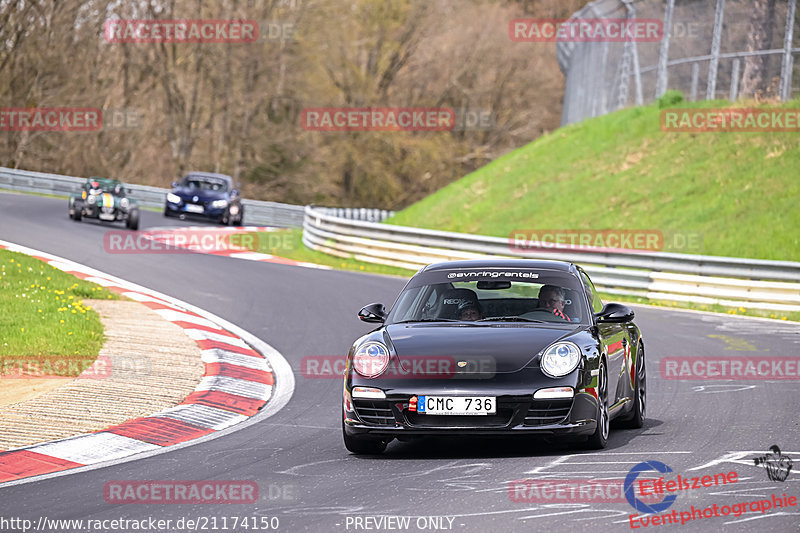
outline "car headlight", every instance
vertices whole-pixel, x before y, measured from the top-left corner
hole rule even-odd
[[[168,193],[166,198],[169,203],[173,203],[174,204],[180,203],[181,199],[178,195],[172,193]]]
[[[222,199],[219,200],[216,200],[211,203],[213,204],[211,204],[213,208],[223,208],[227,207],[229,201]]]
[[[87,202],[91,205],[91,204],[95,204],[97,200],[97,198],[95,195],[91,195],[87,198]]]
[[[388,366],[389,362],[389,353],[387,347],[378,342],[366,342],[358,348],[353,358],[353,367],[362,377],[372,378],[377,376],[384,372]]]
[[[572,372],[579,365],[581,358],[581,352],[577,345],[571,342],[562,341],[554,344],[547,348],[541,358],[541,368],[544,373],[551,377],[562,377]]]
[[[126,210],[129,206],[129,200],[126,198],[121,198],[119,204],[121,209]]]

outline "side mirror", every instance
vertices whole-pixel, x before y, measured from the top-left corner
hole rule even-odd
[[[232,189],[231,191],[231,195],[234,196],[239,196],[239,190],[237,189]]]
[[[178,187],[179,186],[179,182],[178,181],[174,181],[171,183],[171,187],[174,188]]]
[[[358,316],[363,322],[376,323],[383,323],[387,315],[384,305],[380,303],[373,303],[366,306],[359,311]]]
[[[600,313],[595,314],[596,321],[599,323],[623,323],[632,321],[635,315],[634,311],[628,307],[618,303],[606,303]]]

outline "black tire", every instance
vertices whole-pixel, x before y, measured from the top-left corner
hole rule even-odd
[[[164,212],[164,216],[169,218],[174,216],[170,213],[170,212],[168,208],[165,205]]]
[[[138,230],[139,226],[139,209],[134,209],[128,212],[128,216],[126,222],[126,227],[131,230]]]
[[[76,202],[73,206],[74,215],[72,217],[73,220],[77,222],[81,221],[82,217],[82,205]]]
[[[610,425],[608,403],[608,379],[604,361],[601,360],[599,368],[597,392],[598,398],[597,427],[594,433],[590,435],[587,441],[587,446],[591,449],[601,449],[606,448]]]
[[[646,366],[645,355],[643,345],[639,342],[637,353],[637,357],[634,392],[634,402],[632,412],[621,419],[621,427],[636,429],[643,427],[646,417]]]
[[[342,431],[344,443],[347,450],[354,454],[361,455],[378,455],[384,452],[389,441],[372,437],[357,437],[348,435],[345,430],[344,417],[342,417]]]

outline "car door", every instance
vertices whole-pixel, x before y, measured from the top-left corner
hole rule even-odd
[[[627,396],[626,380],[628,375],[628,355],[630,348],[630,340],[627,325],[618,323],[597,323],[598,336],[604,353],[606,354],[609,391],[609,408],[613,411],[615,407],[621,407]],[[581,276],[592,311],[596,314],[602,310],[603,304],[593,284],[585,272],[581,271]]]

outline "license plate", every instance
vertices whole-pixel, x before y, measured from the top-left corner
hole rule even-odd
[[[115,220],[115,215],[112,213],[102,213],[98,214],[99,219],[104,220],[111,221]]]
[[[203,213],[204,211],[204,207],[200,205],[191,204],[187,204],[185,207],[186,211],[196,213]]]
[[[417,411],[419,414],[442,415],[487,415],[496,413],[496,397],[461,397],[439,396],[419,396]]]

